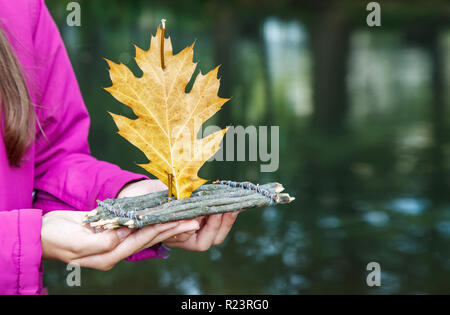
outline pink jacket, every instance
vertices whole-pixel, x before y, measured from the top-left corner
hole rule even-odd
[[[42,215],[51,210],[90,210],[96,207],[96,199],[114,198],[119,191],[127,182],[146,178],[145,176],[124,171],[114,165],[97,160],[90,155],[87,139],[90,121],[73,71],[62,40],[43,0],[0,0],[0,25],[8,38],[21,64],[38,118],[46,137],[37,129],[36,139],[20,168],[10,167],[8,161],[3,141],[0,140],[0,294],[42,294],[42,268],[41,259],[42,251],[40,237]],[[135,255],[128,260],[136,260],[158,256],[158,246]],[[33,200],[32,192],[36,190],[36,196]]]

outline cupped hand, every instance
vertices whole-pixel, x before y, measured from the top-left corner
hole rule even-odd
[[[85,213],[77,211],[52,211],[43,216],[41,235],[41,239],[44,259],[55,259],[67,262],[79,264],[80,266],[102,270],[110,270],[115,264],[133,254],[161,242],[174,236],[188,232],[192,233],[199,228],[199,222],[194,220],[174,222],[149,226],[143,228],[138,230],[133,230],[126,228],[122,228],[115,230],[108,230],[98,233],[91,228],[82,224]]]
[[[175,235],[163,241],[166,246],[181,248],[188,250],[197,251],[207,251],[211,246],[220,244],[224,241],[231,229],[240,211],[234,211],[236,212],[201,217],[193,219],[199,223],[200,228],[199,230],[193,229],[192,230]],[[117,196],[119,198],[126,197],[130,197],[147,194],[153,192],[168,189],[160,180],[141,180],[141,181],[133,182],[125,186]]]

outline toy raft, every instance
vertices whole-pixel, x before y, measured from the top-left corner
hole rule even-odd
[[[156,192],[141,196],[116,199],[107,199],[103,201],[98,201],[98,207],[88,213],[83,222],[93,227],[108,229],[113,229],[121,227],[136,228],[141,228],[145,226],[175,221],[192,219],[197,217],[215,214],[231,212],[253,208],[257,208],[289,203],[295,199],[287,193],[281,193],[284,189],[280,183],[270,183],[263,185],[258,185],[248,182],[217,181],[212,184],[203,185],[194,191],[189,198],[174,200],[168,197],[168,190]]]

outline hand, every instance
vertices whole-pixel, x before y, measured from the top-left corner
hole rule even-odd
[[[159,180],[139,180],[141,181],[132,182],[124,186],[120,191],[117,196],[117,198],[132,197],[138,196],[167,189],[167,186]],[[195,233],[195,231],[190,231],[177,235],[175,239],[185,240]],[[202,223],[198,220],[197,220],[198,224]]]
[[[57,259],[69,263],[76,263],[83,267],[92,268],[102,270],[109,270],[117,263],[127,257],[141,250],[152,246],[176,235],[199,229],[199,224],[196,220],[166,223],[145,227],[136,231],[126,228],[122,228],[115,230],[109,230],[99,233],[95,233],[91,227],[81,225],[85,214],[84,212],[74,211],[54,211],[43,215],[41,234],[41,239],[44,259]]]
[[[173,236],[163,242],[166,246],[181,248],[188,250],[199,251],[206,251],[213,245],[218,245],[223,242],[231,229],[235,221],[237,216],[240,211],[197,218],[188,222],[196,221],[200,226],[200,230],[193,229]],[[147,194],[153,192],[168,189],[160,180],[143,180],[128,184],[118,193],[118,198],[135,196]]]
[[[236,212],[212,215],[195,219],[200,223],[200,229],[196,231],[183,233],[172,237],[164,242],[164,244],[170,247],[182,248],[187,250],[200,251],[206,251],[213,245],[221,244],[225,239],[232,227],[240,211],[234,211]]]

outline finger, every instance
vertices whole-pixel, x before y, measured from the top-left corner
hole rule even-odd
[[[185,241],[188,239],[198,231],[201,227],[202,219],[198,217],[190,220],[184,220],[179,222],[183,222],[194,221],[198,223],[198,229],[193,230],[182,233],[181,233],[170,238],[170,240],[164,240],[167,241],[172,241],[176,242],[176,241],[180,242],[181,241]]]
[[[117,230],[113,230],[103,231],[100,233],[96,233],[92,232],[92,230],[85,226],[80,226],[80,231],[78,239],[79,241],[74,243],[68,250],[67,255],[67,259],[73,259],[91,255],[99,254],[111,251],[121,243],[127,236],[133,232],[131,229],[126,228],[122,228]],[[60,235],[63,237],[63,234]]]
[[[197,232],[200,229],[204,226],[206,219],[205,221],[205,216],[195,218],[191,220],[193,220],[197,221],[199,225],[199,229],[191,231],[178,235],[176,235],[170,238],[163,241],[167,246],[176,247],[181,247],[187,249],[193,247],[195,242],[195,237],[193,237]],[[182,244],[182,246],[176,246],[179,245]],[[189,243],[185,242],[189,241]]]
[[[169,239],[173,239],[174,236],[179,235],[185,234],[189,233],[194,234],[199,228],[198,222],[194,221],[187,221],[185,222],[180,222],[180,224],[176,227],[159,234],[150,242],[143,246],[140,250],[150,247],[158,243],[163,242]]]
[[[223,242],[230,231],[233,225],[236,220],[238,213],[239,212],[233,212],[231,213],[225,213],[222,218],[222,222],[220,227],[213,242],[213,245],[217,245],[222,243]]]
[[[103,270],[109,270],[119,261],[129,256],[140,249],[151,240],[156,238],[157,235],[178,226],[179,222],[173,222],[171,223],[159,224],[152,226],[145,227],[131,234],[127,237],[117,246],[111,251],[99,254],[91,255],[80,258],[74,261],[84,267],[85,267]]]
[[[165,245],[173,247],[183,248],[185,249],[189,249],[193,248],[196,242],[196,234],[198,230],[194,231],[189,231],[185,233],[179,234],[169,238],[163,241]]]
[[[102,231],[103,232],[93,234],[93,237],[90,238],[92,243],[97,243],[99,247],[103,247],[103,251],[111,250],[113,249],[135,231],[135,230],[125,227],[119,229]]]
[[[202,216],[195,219],[198,220],[200,227],[200,229],[203,228],[203,227],[205,224],[207,220],[207,218],[208,217]]]
[[[181,247],[190,250],[201,251],[205,251],[209,249],[212,244],[219,229],[221,224],[222,218],[222,214],[218,214],[214,215],[211,215],[205,218],[205,222],[203,227],[194,235],[186,242],[177,244],[175,242],[171,242],[169,246],[177,247]]]
[[[184,242],[186,241],[193,236],[196,232],[197,231],[187,231],[189,232],[182,233],[174,236],[166,240],[166,241],[175,242]]]
[[[105,252],[113,250],[115,248],[131,234],[135,231],[131,229],[126,227],[115,230],[104,231],[93,235],[97,236],[92,238],[92,242],[95,242],[101,250],[100,252]]]

